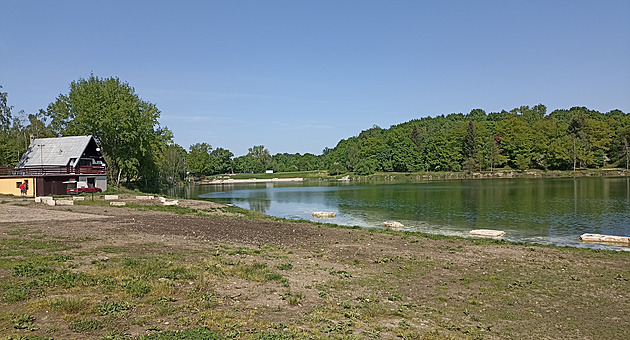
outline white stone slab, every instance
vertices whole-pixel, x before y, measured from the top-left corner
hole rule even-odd
[[[105,195],[104,198],[106,200],[118,200],[119,198],[119,196],[117,195]]]
[[[473,236],[485,237],[494,238],[503,236],[506,232],[498,230],[482,229],[476,229],[478,230],[474,230],[470,231],[470,235]]]
[[[47,201],[54,200],[53,197],[45,196],[40,196],[42,197],[37,197],[35,198],[35,202],[37,202],[46,203]]]
[[[401,229],[405,226],[403,224],[397,221],[386,221],[382,223],[383,227],[387,229],[392,229],[396,230]]]
[[[596,234],[585,233],[580,236],[581,242],[602,243],[608,243],[623,244],[630,245],[630,237],[619,236]]]
[[[330,218],[334,218],[336,217],[336,213],[334,212],[312,212],[312,217],[320,219]]]

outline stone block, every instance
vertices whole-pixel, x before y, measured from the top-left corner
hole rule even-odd
[[[312,217],[320,219],[330,218],[334,218],[336,217],[336,213],[334,212],[312,212]]]
[[[405,226],[401,223],[396,221],[386,221],[382,223],[382,224],[384,228],[389,229],[398,230],[403,228]]]
[[[125,206],[126,204],[126,202],[110,202],[110,205],[113,206]]]
[[[104,198],[106,200],[118,200],[119,198],[119,196],[117,195],[105,195]]]
[[[59,206],[63,205],[65,206],[74,205],[74,201],[72,200],[56,200],[56,205],[60,205]]]
[[[45,203],[50,200],[53,200],[53,197],[45,196],[40,196],[42,197],[37,197],[35,198],[35,202],[40,203]]]
[[[486,237],[493,238],[494,238],[503,236],[506,232],[498,230],[480,229],[476,229],[478,230],[473,230],[468,233],[472,236]]]
[[[609,235],[597,234],[585,233],[580,236],[581,242],[594,243],[604,243],[630,245],[630,237],[620,236]]]

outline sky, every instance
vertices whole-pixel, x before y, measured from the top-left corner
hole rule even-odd
[[[161,113],[160,124],[173,131],[175,142],[185,148],[202,141],[243,156],[253,145],[263,145],[272,153],[320,153],[324,149],[375,125],[385,128],[417,118],[454,113],[467,113],[476,108],[492,112],[541,103],[551,110],[583,106],[605,113],[616,108],[630,113],[630,0],[458,1],[294,0],[176,1],[4,0],[0,2],[0,84],[15,112],[35,113],[69,90],[70,82],[93,75],[104,78],[117,77],[132,86],[141,99],[156,104]]]

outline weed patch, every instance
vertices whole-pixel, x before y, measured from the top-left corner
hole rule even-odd
[[[69,328],[73,331],[79,333],[95,331],[103,328],[103,325],[101,321],[92,319],[86,319],[82,320],[75,320],[75,321],[71,323]]]

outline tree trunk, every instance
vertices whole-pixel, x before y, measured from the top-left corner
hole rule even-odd
[[[574,136],[573,141],[573,171],[576,171],[576,139]]]

